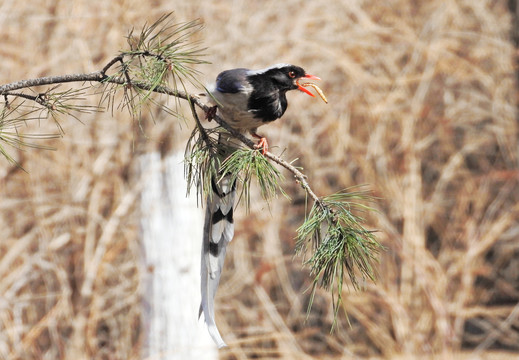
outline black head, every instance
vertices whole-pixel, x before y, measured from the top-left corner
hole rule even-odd
[[[253,71],[249,70],[247,73],[247,79],[252,86],[252,92],[249,98],[248,105],[248,109],[255,114],[255,117],[260,118],[265,122],[272,121],[282,116],[287,107],[286,91],[298,89],[312,96],[315,96],[297,82],[301,79],[313,79],[318,80],[319,78],[315,76],[307,74],[304,69],[298,66],[287,64],[278,64],[270,67],[266,69]]]
[[[279,64],[266,69],[257,71],[252,71],[248,77],[254,82],[263,81],[283,92],[296,89],[298,88],[297,80],[306,76],[306,73],[304,69],[298,66],[286,64]]]

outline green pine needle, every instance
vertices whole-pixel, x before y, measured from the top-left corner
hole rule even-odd
[[[241,184],[240,199],[245,199],[246,209],[250,208],[250,192],[252,179],[255,178],[263,198],[268,201],[280,193],[288,198],[288,196],[280,185],[284,180],[282,173],[277,169],[262,155],[260,151],[247,148],[239,148],[219,143],[217,139],[220,134],[227,134],[223,128],[205,129],[203,135],[197,126],[193,132],[187,144],[185,154],[185,174],[188,185],[188,194],[192,188],[196,187],[198,196],[202,198],[212,195],[211,182],[213,177],[217,183],[223,176],[231,175],[231,182],[237,182]]]
[[[178,24],[174,23],[173,12],[160,17],[154,24],[145,25],[139,34],[135,35],[133,29],[126,38],[131,49],[121,52],[121,59],[117,73],[111,77],[125,79],[127,83],[116,87],[117,89],[124,88],[125,96],[121,108],[127,108],[134,118],[140,119],[141,109],[143,105],[147,104],[154,94],[156,89],[160,87],[168,87],[176,90],[181,89],[186,91],[186,82],[199,87],[203,87],[199,80],[201,73],[193,66],[210,63],[202,59],[206,48],[201,48],[199,42],[192,39],[203,27],[202,23],[198,20]],[[132,85],[131,82],[147,85],[146,90]],[[178,97],[174,100],[179,102]]]
[[[196,188],[197,198],[202,199],[212,195],[211,186],[212,177],[217,177],[217,170],[220,166],[220,157],[218,156],[217,129],[204,129],[202,134],[197,126],[193,131],[186,145],[184,160],[185,177],[187,182],[187,194],[189,195],[193,187]]]
[[[284,180],[282,173],[271,164],[266,157],[261,154],[260,150],[255,150],[247,148],[238,148],[223,161],[220,172],[222,174],[231,174],[232,181],[239,181],[242,185],[242,192],[239,198],[244,198],[247,210],[250,208],[250,185],[252,178],[256,179],[260,189],[261,196],[267,201],[275,197],[280,193],[288,198],[286,192],[282,189],[280,185]]]
[[[143,81],[151,85],[145,98],[151,95],[158,86],[167,86],[177,89],[177,85],[187,81],[197,85],[202,85],[199,80],[200,72],[192,66],[209,63],[203,59],[205,48],[199,47],[199,42],[192,40],[193,36],[203,28],[202,23],[198,20],[177,24],[173,22],[173,12],[160,17],[154,24],[145,25],[138,36],[134,36],[133,31],[128,35],[127,40],[131,50],[120,53],[125,57],[124,63],[120,66],[118,76],[124,76],[126,71],[133,80]]]
[[[342,301],[342,292],[345,275],[347,274],[354,288],[360,289],[359,275],[363,280],[369,279],[375,281],[375,272],[373,265],[381,248],[372,231],[365,229],[363,225],[364,219],[355,213],[374,210],[360,201],[374,200],[368,193],[360,191],[351,191],[347,190],[322,198],[320,202],[314,204],[306,220],[298,229],[296,250],[297,254],[305,254],[311,248],[313,254],[303,263],[309,267],[313,280],[312,291],[308,307],[308,313],[311,309],[316,290],[318,286],[332,293],[334,300],[334,322],[332,329],[336,324],[337,317]]]

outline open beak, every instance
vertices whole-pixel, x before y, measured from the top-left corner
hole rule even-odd
[[[296,83],[298,86],[298,90],[299,90],[313,97],[315,97],[315,95],[313,94],[308,90],[304,87],[299,84],[299,80],[305,79],[312,80],[321,80],[320,78],[314,75],[306,74],[304,75],[306,76],[299,78],[296,82]]]

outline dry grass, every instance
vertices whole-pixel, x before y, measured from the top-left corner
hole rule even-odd
[[[364,292],[347,292],[338,332],[328,334],[332,319],[330,296],[319,291],[306,324],[309,278],[293,255],[295,230],[305,214],[301,190],[288,179],[286,186],[295,203],[280,199],[268,208],[258,201],[249,216],[239,221],[218,298],[220,328],[232,347],[221,352],[222,359],[387,358],[505,358],[519,352],[519,261],[519,187],[518,130],[514,76],[514,49],[508,37],[512,23],[504,1],[424,1],[420,6],[409,0],[329,2],[321,1],[210,1],[154,2],[153,7],[142,1],[76,1],[68,2],[48,1],[4,1],[0,6],[2,68],[0,83],[37,76],[96,70],[122,47],[127,30],[175,9],[179,21],[201,17],[206,24],[204,35],[211,65],[201,69],[210,80],[222,69],[237,66],[261,67],[274,62],[293,62],[324,79],[321,84],[330,101],[328,105],[292,93],[286,118],[261,130],[287,159],[298,158],[312,184],[322,196],[355,184],[368,184],[381,199],[377,204],[380,212],[368,219],[388,251],[382,254],[377,285],[368,283]],[[164,115],[156,114],[157,124],[149,127],[146,143],[126,115],[103,113],[82,117],[83,124],[63,118],[66,137],[53,143],[58,152],[27,151],[13,154],[29,173],[0,164],[0,295],[0,358],[139,359],[141,274],[137,208],[138,190],[133,173],[135,154],[148,148],[161,147],[174,131],[176,140],[188,134]],[[41,124],[37,131],[52,131],[54,124]]]

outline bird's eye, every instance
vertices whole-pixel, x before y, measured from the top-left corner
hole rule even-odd
[[[291,78],[295,78],[296,76],[296,75],[294,71],[290,71],[288,74],[289,77]]]

